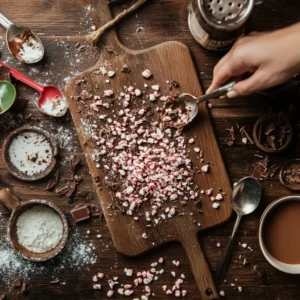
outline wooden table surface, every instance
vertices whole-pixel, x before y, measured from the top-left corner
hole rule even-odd
[[[75,225],[71,222],[73,236],[75,231],[77,238],[72,244],[92,245],[90,255],[97,258],[95,264],[86,264],[66,257],[72,250],[65,252],[51,263],[45,264],[44,270],[38,272],[39,267],[26,264],[26,270],[14,272],[16,265],[3,269],[6,252],[9,248],[4,241],[9,213],[6,208],[0,205],[0,293],[6,293],[6,299],[22,299],[20,288],[12,288],[11,281],[18,277],[24,279],[28,285],[27,299],[106,299],[107,279],[103,281],[104,291],[93,291],[92,276],[102,271],[107,277],[119,276],[120,282],[128,283],[132,280],[124,275],[124,267],[131,268],[135,271],[148,270],[151,263],[163,256],[166,262],[163,266],[166,272],[151,286],[156,294],[156,299],[165,299],[175,297],[165,295],[162,290],[162,285],[171,286],[174,281],[169,272],[184,273],[186,278],[183,287],[189,292],[185,299],[199,299],[197,288],[185,256],[180,246],[176,244],[167,245],[140,258],[126,258],[115,253],[104,219],[97,218]],[[82,0],[1,0],[0,11],[15,22],[28,27],[40,35],[45,45],[46,53],[44,60],[33,66],[24,66],[9,56],[5,43],[5,30],[0,27],[0,44],[1,60],[43,84],[56,84],[62,89],[69,78],[95,64],[97,60],[97,50],[86,44],[85,52],[74,54],[74,47],[77,42],[84,43],[84,35],[89,31],[92,24],[89,2]],[[218,287],[225,292],[227,299],[300,299],[299,277],[285,274],[276,270],[267,263],[259,248],[257,234],[259,219],[264,208],[276,198],[292,194],[280,184],[277,173],[273,178],[262,182],[263,194],[261,204],[255,213],[243,220],[237,235],[232,261],[227,276],[227,282]],[[177,40],[186,44],[192,52],[202,85],[206,90],[211,81],[213,67],[223,54],[205,51],[193,40],[187,25],[187,10],[188,0],[153,0],[148,4],[119,24],[117,30],[121,41],[130,49],[143,49],[165,41]],[[217,136],[229,175],[233,183],[245,176],[252,174],[254,162],[258,160],[255,154],[265,155],[254,146],[242,144],[240,135],[234,146],[230,147],[225,143],[229,136],[226,128],[244,124],[250,133],[256,119],[269,111],[289,113],[291,103],[296,107],[294,124],[297,131],[297,95],[291,95],[282,101],[271,101],[258,95],[241,99],[215,101],[211,113]],[[61,156],[58,168],[61,178],[67,177],[69,169],[68,164],[71,155],[76,154],[81,157],[82,166],[78,173],[84,173],[84,179],[78,189],[82,191],[89,191],[93,198],[89,202],[98,204],[70,115],[58,120],[43,116],[35,107],[36,94],[30,89],[18,82],[17,87],[19,95],[31,100],[22,115],[10,113],[0,117],[0,145],[9,131],[22,125],[35,125],[49,130],[56,138],[61,148]],[[251,25],[252,30],[270,30],[282,27],[299,21],[299,0],[265,0],[265,4],[255,8]],[[69,216],[71,207],[88,200],[83,198],[70,200],[45,189],[49,179],[54,178],[55,173],[43,180],[33,183],[22,182],[9,175],[0,159],[0,187],[11,187],[19,198],[24,201],[34,198],[46,199],[54,202]],[[233,217],[230,222],[218,228],[214,228],[201,234],[199,239],[212,269],[215,269],[225,249],[234,221]],[[277,155],[269,155],[270,161],[281,167],[287,159],[298,157],[300,150],[297,133],[290,151]],[[112,6],[113,14],[120,12],[132,2],[120,0],[121,4]],[[254,270],[255,265],[265,272],[263,279]],[[244,266],[239,258],[240,255],[247,258],[249,264]],[[172,265],[172,260],[180,260],[181,264],[179,268]],[[246,243],[252,250],[242,248],[241,243]],[[49,283],[58,278],[61,284]],[[135,296],[140,296],[142,291],[141,287]],[[123,296],[116,295],[112,299],[119,299]],[[236,286],[241,286],[243,291],[239,292]],[[97,239],[96,234],[101,234],[103,238]],[[221,246],[217,248],[216,243],[220,242]]]

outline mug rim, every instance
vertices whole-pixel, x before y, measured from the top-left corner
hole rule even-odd
[[[278,260],[271,255],[265,247],[262,234],[264,222],[267,216],[270,212],[273,209],[278,205],[284,202],[291,201],[300,201],[300,196],[298,195],[294,195],[290,196],[286,196],[278,199],[269,204],[265,209],[260,219],[259,224],[259,230],[258,234],[259,240],[259,245],[262,252],[266,260],[275,268],[283,272],[290,274],[300,274],[300,264],[290,264],[284,263]]]

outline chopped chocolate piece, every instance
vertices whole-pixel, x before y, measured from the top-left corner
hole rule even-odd
[[[6,81],[10,82],[11,81],[10,78],[10,72],[9,68],[2,66],[0,66],[0,80],[2,81]]]
[[[232,146],[234,143],[234,141],[230,140],[232,141],[228,141],[227,144],[228,146]]]
[[[76,48],[80,46],[80,42],[77,42],[74,47]]]
[[[275,125],[272,121],[272,123],[269,123],[266,127],[265,131],[265,135],[271,135],[269,134],[275,131]]]
[[[70,211],[73,218],[76,223],[90,218],[90,210],[88,205],[83,205],[85,206],[76,207],[74,208]]]
[[[74,173],[75,172],[77,167],[79,166],[81,162],[80,158],[76,155],[72,156],[72,157],[70,161],[70,165],[72,173]]]
[[[252,178],[253,177],[259,180],[266,177],[267,170],[268,170],[266,166],[260,162],[256,162],[254,165],[254,170],[252,174]]]
[[[55,192],[57,196],[61,196],[66,194],[67,193],[69,189],[68,186],[63,186],[65,187],[55,189]]]
[[[77,195],[84,197],[86,197],[89,193],[89,191],[80,191],[76,193],[79,194]]]
[[[244,126],[243,125],[240,129],[240,131],[248,140],[251,144],[254,144],[254,142],[252,138],[250,136],[246,130],[246,127]]]
[[[121,70],[121,72],[126,73],[130,73],[131,69],[129,68],[127,64],[124,64]]]
[[[7,295],[3,294],[1,295],[0,296],[0,300],[3,300],[7,297],[5,296]]]
[[[114,50],[111,46],[106,46],[105,49],[107,53],[112,53],[116,55],[117,55],[119,54],[115,51]]]
[[[255,273],[260,277],[261,277],[261,278],[265,276],[265,274],[264,270],[259,267],[256,265],[253,267]]]
[[[51,190],[56,186],[56,182],[52,180],[49,180],[47,185],[46,190]]]
[[[235,132],[234,127],[232,127],[224,130],[228,131],[231,136],[231,140],[234,141],[236,139],[235,136]]]
[[[17,288],[17,287],[21,287],[22,283],[22,280],[19,278],[15,279],[12,283],[12,287]]]
[[[65,195],[67,198],[71,198],[71,197],[74,193],[76,189],[77,184],[76,183],[74,180],[69,186],[68,188],[69,188]]]
[[[172,85],[172,86],[177,88],[178,86],[179,88],[179,83],[177,81],[173,80],[169,83]]]

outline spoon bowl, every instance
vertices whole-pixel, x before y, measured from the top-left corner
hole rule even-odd
[[[63,101],[65,104],[62,108],[62,109],[58,111],[55,115],[55,117],[60,117],[65,115],[68,108],[67,104],[66,106],[66,100],[63,94],[57,87],[53,86],[44,86],[37,103],[37,105],[40,111],[50,116],[54,116],[53,114],[49,113],[44,109],[43,108],[46,103],[52,103],[52,104],[56,101]]]
[[[185,126],[192,122],[197,115],[198,113],[198,104],[214,98],[216,98],[226,94],[231,90],[236,83],[236,81],[234,81],[221,87],[215,90],[211,93],[198,97],[196,97],[188,93],[183,93],[178,96],[174,101],[176,101],[176,105],[180,104],[181,103],[188,109],[185,109],[189,112],[188,116],[188,120],[185,124]]]
[[[0,13],[0,22],[6,29],[6,40],[7,46],[11,54],[16,58],[23,63],[30,64],[39,62],[43,58],[44,54],[44,48],[42,42],[38,36],[29,29],[24,27],[18,26],[7,19],[4,15]],[[23,59],[19,54],[19,52],[22,47],[22,43],[23,43],[30,38],[33,39],[39,45],[40,55],[34,59],[28,60]]]
[[[260,184],[256,178],[250,177],[246,177],[239,181],[233,190],[232,195],[232,200],[231,205],[238,215],[247,215],[251,213],[256,209],[259,204],[261,196],[261,188]]]

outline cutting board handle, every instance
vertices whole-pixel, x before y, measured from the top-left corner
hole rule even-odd
[[[183,235],[181,241],[182,245],[187,256],[190,264],[191,269],[194,275],[198,288],[200,292],[200,299],[205,300],[209,299],[210,300],[219,299],[218,293],[208,264],[205,259],[204,254],[200,246],[197,236],[193,231],[189,234]]]

